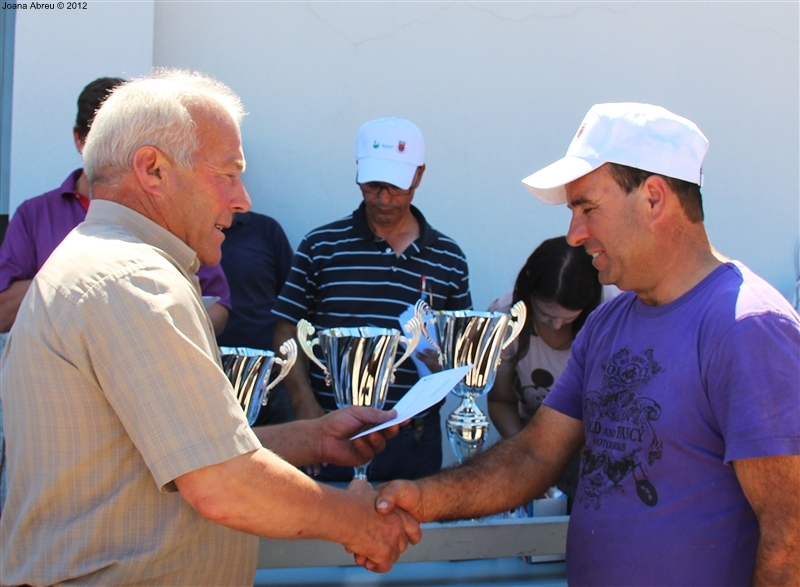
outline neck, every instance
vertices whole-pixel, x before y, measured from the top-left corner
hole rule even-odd
[[[658,280],[649,287],[634,290],[637,295],[645,304],[655,306],[667,304],[677,299],[692,289],[727,259],[714,250],[709,242],[703,224],[699,223],[679,234],[675,234],[668,242],[668,247],[653,263],[653,267],[657,269]]]
[[[96,182],[92,187],[92,199],[111,201],[131,209],[166,229],[170,230],[168,224],[155,199],[142,189],[133,175],[128,173],[115,178],[112,184],[106,184],[102,182]]]
[[[83,170],[76,182],[75,187],[76,191],[83,196],[90,197],[90,188],[87,176]]]
[[[398,221],[391,224],[375,224],[367,215],[367,222],[369,227],[373,233],[386,241],[392,248],[396,255],[400,256],[410,244],[414,242],[420,235],[420,229],[419,224],[415,216],[409,210],[408,214]]]
[[[571,327],[567,327],[557,330],[551,329],[541,326],[534,318],[534,327],[537,334],[547,346],[555,350],[565,350],[570,348],[574,339],[572,334]]]

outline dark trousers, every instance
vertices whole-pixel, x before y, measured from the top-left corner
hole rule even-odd
[[[372,460],[367,471],[368,481],[386,481],[394,479],[416,479],[435,473],[441,469],[442,459],[442,436],[439,410],[436,409],[424,417],[415,419],[401,428],[398,434],[387,442],[387,447]],[[353,468],[328,465],[321,468],[321,472],[316,478],[323,481],[351,481],[353,476]]]

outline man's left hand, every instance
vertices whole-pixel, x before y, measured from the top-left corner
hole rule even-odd
[[[396,414],[395,410],[385,411],[372,408],[351,406],[328,413],[319,420],[319,436],[321,461],[342,466],[357,466],[367,462],[386,447],[386,441],[398,433],[400,425],[392,426],[351,441],[351,437],[364,430],[394,418]]]

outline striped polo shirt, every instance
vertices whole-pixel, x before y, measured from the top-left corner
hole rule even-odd
[[[425,286],[424,297],[435,310],[458,310],[471,309],[467,262],[464,254],[456,242],[431,227],[419,210],[412,206],[411,210],[420,225],[420,236],[398,257],[384,239],[375,235],[368,227],[363,203],[351,215],[316,229],[305,236],[295,254],[290,275],[273,309],[277,316],[292,323],[305,319],[318,329],[367,326],[399,329],[398,317],[421,297],[423,282]],[[394,384],[390,387],[385,408],[390,409],[418,380],[418,374],[412,361],[408,360],[398,367]],[[322,407],[327,411],[336,409],[333,390],[326,386],[320,369],[309,362],[311,384]]]

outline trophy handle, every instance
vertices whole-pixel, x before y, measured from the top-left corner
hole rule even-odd
[[[399,360],[395,362],[393,371],[412,354],[416,348],[420,340],[422,327],[419,319],[415,316],[410,319],[404,326],[403,330],[412,332],[410,338],[402,335],[399,338],[400,341],[406,344],[406,350]]]
[[[509,325],[511,327],[511,331],[508,337],[502,346],[502,350],[504,350],[515,340],[526,323],[527,315],[527,308],[524,301],[520,300],[510,308],[509,312],[511,317]]]
[[[313,347],[319,345],[319,339],[315,338],[311,340],[308,339],[314,334],[315,330],[313,326],[305,319],[301,319],[297,324],[297,338],[299,346],[308,357],[322,370],[325,376],[327,382],[330,378],[329,372],[325,366],[313,353]]]
[[[280,346],[280,352],[287,358],[283,359],[277,356],[274,357],[274,362],[280,365],[280,371],[273,381],[266,386],[266,392],[270,391],[281,381],[286,377],[296,361],[297,355],[297,344],[294,339],[288,339]],[[265,393],[262,402],[262,406],[266,406],[268,395],[269,394]]]
[[[428,322],[425,320],[427,315],[433,312],[433,310],[423,299],[419,299],[416,303],[414,307],[415,316],[420,324],[421,333],[436,350],[441,354],[441,349],[437,342],[430,335],[428,328]]]

